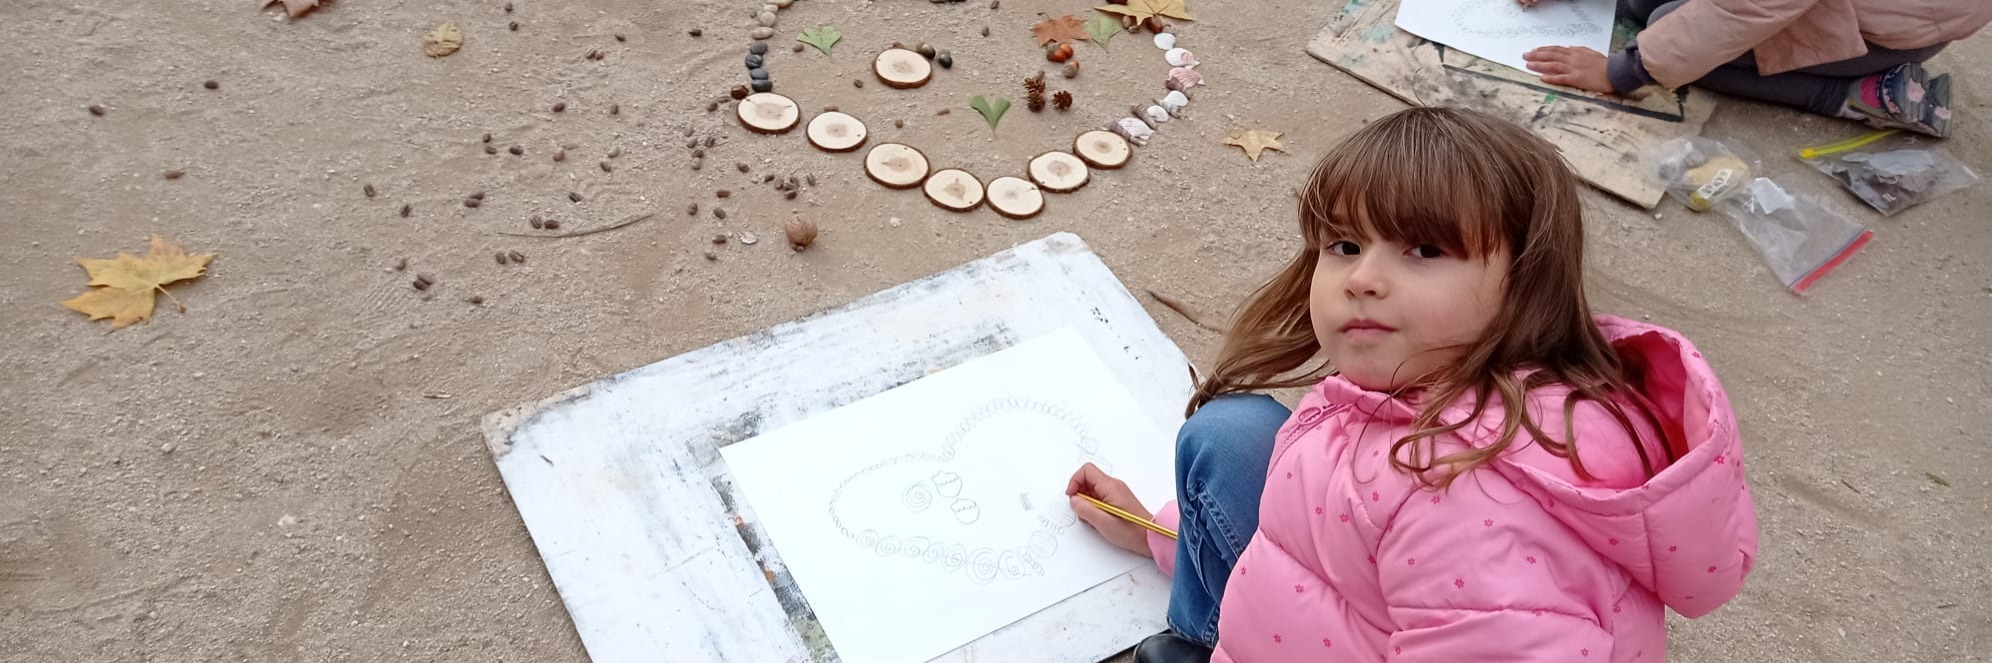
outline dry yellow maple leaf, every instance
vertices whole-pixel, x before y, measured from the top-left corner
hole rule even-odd
[[[62,302],[63,307],[89,315],[91,320],[113,318],[113,330],[151,318],[155,303],[154,292],[164,292],[163,284],[202,276],[213,255],[190,255],[180,246],[158,235],[152,235],[148,255],[143,258],[121,252],[113,259],[77,258],[91,278],[88,285],[101,287]]]
[[[1224,144],[1241,147],[1252,161],[1256,162],[1263,150],[1268,149],[1284,152],[1283,146],[1278,140],[1282,132],[1257,129],[1236,128],[1232,130],[1225,139]]]
[[[424,36],[424,53],[433,58],[439,58],[457,52],[464,43],[464,36],[460,28],[455,23],[444,23],[439,25]]]
[[[1097,7],[1098,11],[1128,16],[1140,21],[1159,16],[1183,20],[1195,20],[1188,13],[1183,0],[1128,0],[1125,5],[1109,5]]]

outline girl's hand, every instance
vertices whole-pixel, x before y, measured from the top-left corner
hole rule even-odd
[[[1152,520],[1152,514],[1142,505],[1125,483],[1105,473],[1091,463],[1086,463],[1071,477],[1066,490],[1072,508],[1079,518],[1117,547],[1142,555],[1148,555],[1147,529],[1101,510],[1076,495],[1086,494],[1130,513]]]
[[[1539,4],[1540,0],[1517,0],[1520,5],[1525,8],[1531,8]]]
[[[1608,75],[1608,57],[1596,51],[1585,47],[1548,46],[1535,49],[1524,54],[1524,58],[1530,70],[1539,73],[1543,82],[1554,85],[1561,85],[1599,93],[1610,94],[1615,93]]]

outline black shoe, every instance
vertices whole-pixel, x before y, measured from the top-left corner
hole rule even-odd
[[[1212,656],[1212,650],[1204,645],[1180,636],[1172,632],[1167,631],[1144,639],[1134,649],[1134,663],[1208,663]]]

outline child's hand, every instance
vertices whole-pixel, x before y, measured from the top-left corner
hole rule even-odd
[[[1608,73],[1608,59],[1605,55],[1586,47],[1547,46],[1534,49],[1524,54],[1524,58],[1530,70],[1540,74],[1543,82],[1554,85],[1561,85],[1609,95],[1614,92]]]
[[[1145,528],[1105,512],[1088,502],[1075,496],[1083,493],[1138,516],[1152,520],[1152,515],[1139,501],[1125,483],[1105,473],[1091,463],[1086,463],[1072,476],[1065,491],[1076,515],[1114,545],[1138,554],[1149,554]]]
[[[1539,4],[1540,0],[1517,0],[1518,4],[1525,8],[1531,8]]]

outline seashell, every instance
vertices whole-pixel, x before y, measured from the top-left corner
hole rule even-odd
[[[1165,53],[1165,61],[1172,66],[1193,68],[1201,63],[1193,53],[1185,49],[1179,48],[1170,48]]]
[[[1144,117],[1150,125],[1157,125],[1165,123],[1171,119],[1171,114],[1162,107],[1158,105],[1151,105],[1142,110]]]
[[[1189,101],[1187,95],[1180,91],[1172,90],[1157,103],[1172,116],[1181,117]]]
[[[1175,91],[1183,91],[1202,84],[1204,79],[1200,73],[1187,67],[1176,67],[1169,72],[1169,78],[1170,88]]]
[[[1143,120],[1131,117],[1119,119],[1109,129],[1127,139],[1133,146],[1144,146],[1149,138],[1154,135],[1154,130]]]
[[[1174,48],[1177,41],[1175,34],[1166,33],[1159,33],[1154,36],[1154,43],[1157,48],[1167,51]]]

